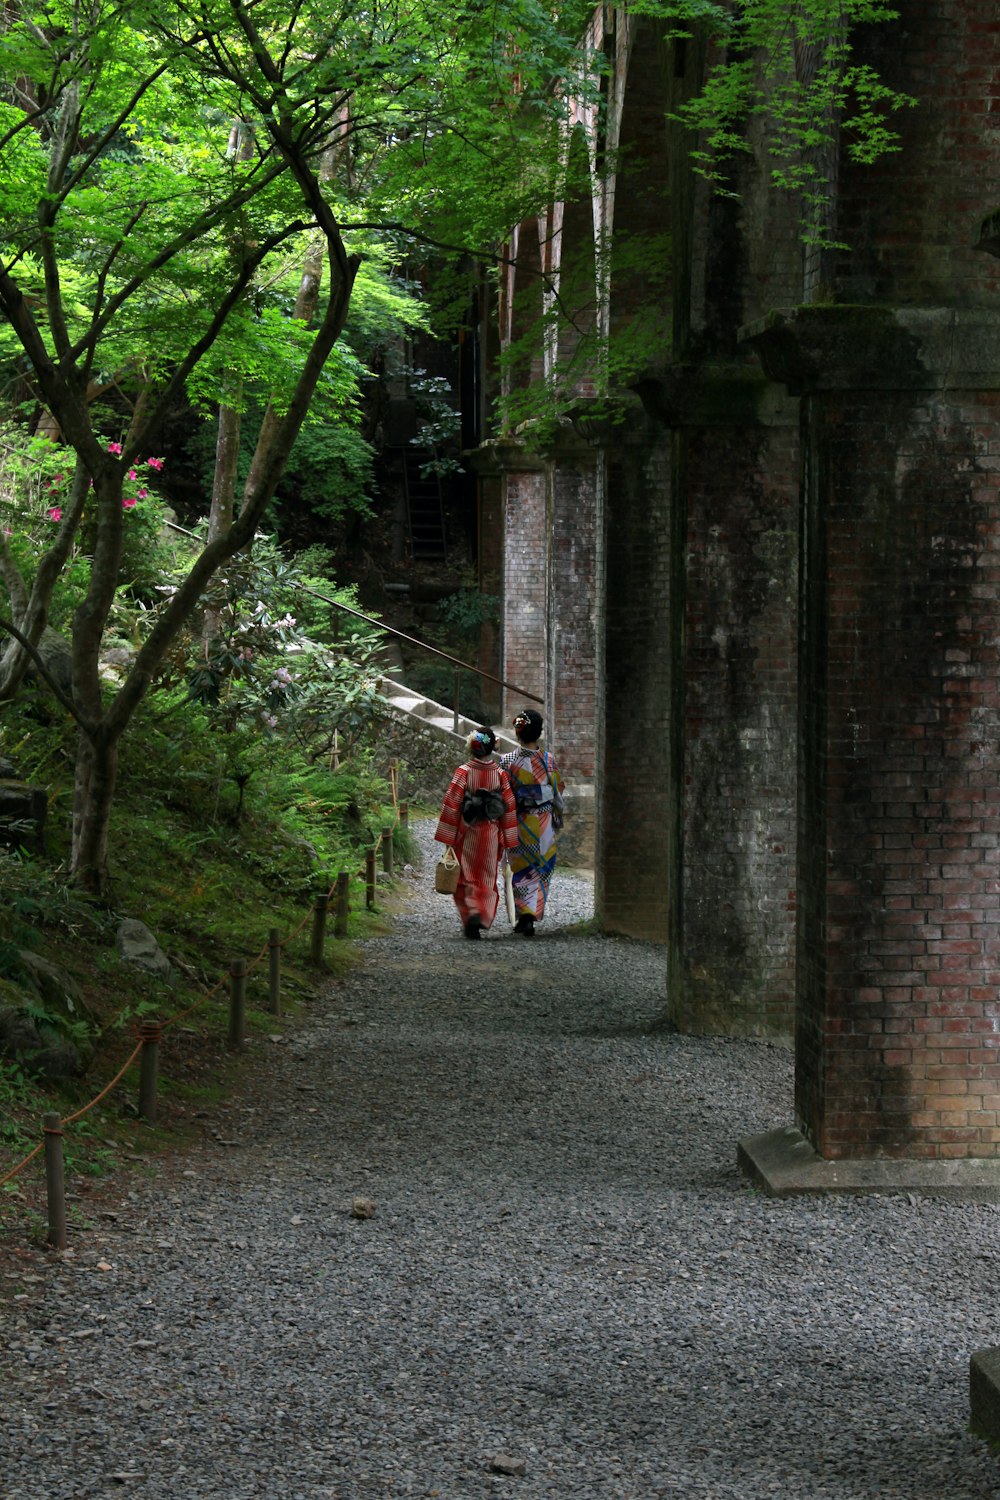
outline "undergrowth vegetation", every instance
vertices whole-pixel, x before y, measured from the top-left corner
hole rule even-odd
[[[39,1143],[44,1112],[68,1116],[97,1096],[135,1048],[137,1023],[152,1017],[169,1022],[162,1042],[159,1120],[155,1129],[138,1120],[138,1065],[134,1063],[117,1088],[66,1132],[67,1169],[78,1205],[108,1169],[196,1133],[229,1086],[239,1059],[227,1049],[228,968],[236,957],[256,963],[247,985],[247,1028],[251,1045],[277,1045],[320,977],[309,961],[314,896],[329,892],[339,872],[351,875],[349,937],[373,932],[384,919],[385,887],[371,913],[365,901],[365,854],[395,817],[392,782],[375,768],[382,706],[371,663],[378,636],[364,627],[337,626],[336,611],[298,591],[303,578],[332,597],[337,591],[265,547],[258,561],[233,572],[215,606],[220,636],[231,642],[229,661],[217,650],[208,686],[197,630],[135,715],[123,744],[110,841],[111,891],[103,901],[83,895],[67,880],[76,730],[52,696],[33,689],[6,705],[0,727],[0,754],[26,783],[45,788],[48,806],[44,854],[0,851],[0,1012],[16,1003],[38,1032],[79,1060],[61,1076],[43,1076],[9,1054],[0,1060],[0,1179]],[[9,1245],[30,1226],[43,1236],[44,1181],[40,1158],[0,1188],[0,1232]],[[148,925],[171,963],[165,980],[122,961],[116,937],[124,917]],[[36,997],[24,984],[33,957],[63,977],[60,1005]],[[269,1011],[267,945],[272,928],[282,939],[282,1015]],[[328,923],[323,966],[335,974],[351,962],[350,944],[336,940]],[[415,849],[405,829],[395,828],[398,857],[412,859]]]

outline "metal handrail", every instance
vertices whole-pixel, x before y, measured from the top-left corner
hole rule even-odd
[[[296,588],[366,622],[376,628],[462,668],[471,671],[508,690],[536,702],[543,703],[544,699],[463,660],[372,618],[353,608],[328,597],[302,584],[294,584]]]
[[[536,703],[544,703],[544,698],[529,692],[476,666],[370,617],[359,611],[300,583],[292,583],[293,587],[365,622],[373,627],[443,659],[460,668],[471,671],[511,692]],[[454,713],[454,726],[457,733],[459,716],[459,689],[458,676],[456,672],[456,683]],[[169,528],[191,537],[196,537],[195,533],[175,522],[166,522]]]

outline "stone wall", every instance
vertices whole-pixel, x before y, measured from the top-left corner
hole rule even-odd
[[[377,771],[388,779],[391,764],[396,763],[398,770],[398,795],[400,801],[437,813],[455,768],[466,759],[464,743],[459,739],[422,724],[412,715],[390,711],[381,722],[374,764]]]

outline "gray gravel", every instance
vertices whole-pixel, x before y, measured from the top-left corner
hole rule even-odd
[[[1000,1341],[996,1288],[1000,1209],[894,1196],[767,1201],[735,1171],[736,1139],[791,1120],[791,1060],[784,1050],[761,1043],[681,1038],[656,1029],[665,987],[663,951],[641,944],[576,935],[569,928],[592,910],[587,880],[559,872],[548,917],[532,943],[499,929],[476,945],[461,938],[450,901],[431,892],[431,855],[392,936],[365,944],[364,966],[317,1005],[288,1043],[258,1043],[269,1086],[233,1104],[212,1143],[128,1192],[114,1225],[85,1234],[4,1309],[0,1483],[1,1500],[79,1500],[120,1495],[152,1500],[394,1500],[402,1495],[457,1500],[656,1500],[660,1497],[814,1500],[969,1500],[1000,1496],[1000,1461],[967,1432],[969,1353]]]

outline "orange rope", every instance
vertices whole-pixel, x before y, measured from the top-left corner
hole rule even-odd
[[[27,1157],[0,1179],[0,1187],[2,1187],[8,1182],[18,1175],[43,1149],[44,1142],[41,1142],[31,1151]]]
[[[217,993],[225,983],[226,976],[222,975],[211,988],[206,991],[186,1009],[165,1020],[162,1024],[162,1030],[185,1019],[207,1000]]]
[[[86,1105],[63,1119],[61,1123],[65,1125],[72,1123],[90,1111],[98,1103],[114,1088],[131,1066],[142,1050],[144,1044],[140,1041],[119,1071],[100,1093]]]
[[[115,1077],[88,1103],[73,1113],[61,1119],[58,1133],[62,1134],[62,1128],[81,1118],[97,1105],[117,1084],[142,1050],[142,1041],[135,1048]],[[43,1148],[44,1141],[32,1150],[23,1160],[0,1179],[0,1188],[20,1173]],[[46,1127],[46,1133],[55,1133]]]

